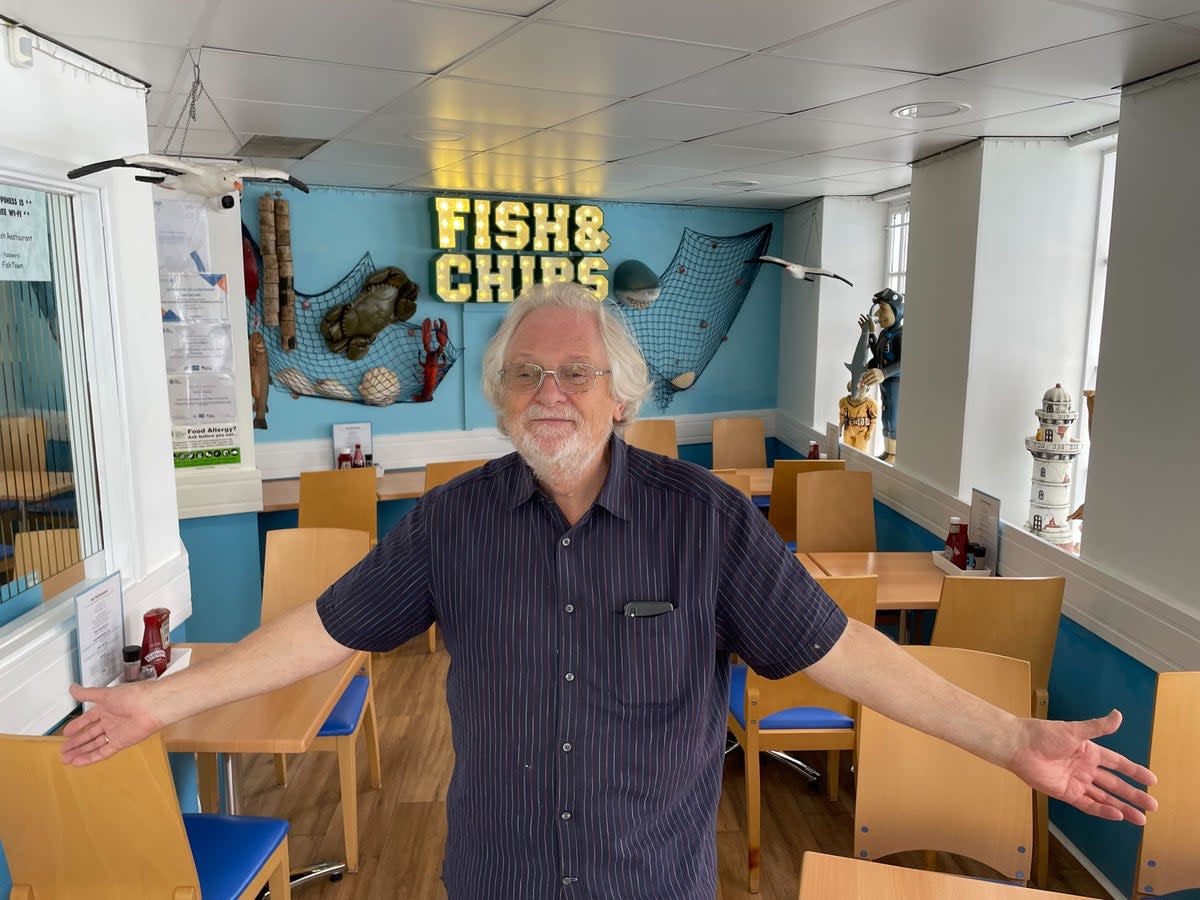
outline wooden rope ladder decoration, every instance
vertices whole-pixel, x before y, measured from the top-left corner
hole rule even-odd
[[[259,202],[260,249],[263,269],[262,285],[263,301],[263,321],[265,325],[279,328],[281,349],[290,352],[296,348],[296,334],[294,272],[290,234],[290,213],[289,202],[277,193],[261,196]]]

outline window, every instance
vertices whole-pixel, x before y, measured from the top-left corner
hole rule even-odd
[[[73,197],[8,182],[0,183],[0,493],[0,603],[41,585],[44,600],[83,579],[83,560],[103,550],[77,262]]]
[[[885,275],[887,287],[901,294],[905,293],[910,211],[910,203],[905,200],[889,207],[887,224],[886,269]]]

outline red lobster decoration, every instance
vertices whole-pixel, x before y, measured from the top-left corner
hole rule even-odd
[[[422,340],[425,353],[421,361],[422,375],[422,391],[411,398],[416,402],[427,402],[431,400],[439,379],[445,368],[445,361],[442,357],[448,338],[448,330],[446,321],[440,318],[436,320],[426,317],[422,325]],[[436,334],[436,346],[434,339]]]

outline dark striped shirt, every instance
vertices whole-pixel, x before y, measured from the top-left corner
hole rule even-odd
[[[745,497],[697,466],[628,447],[613,437],[609,475],[594,505],[573,528],[538,486],[526,464],[512,453],[427,494],[369,556],[321,597],[317,606],[328,633],[347,647],[375,651],[391,650],[437,621],[452,659],[447,685],[457,763],[448,796],[448,835],[442,879],[454,900],[543,900],[547,898],[712,900],[716,889],[715,819],[720,790],[729,680],[728,654],[734,651],[765,677],[782,677],[817,661],[842,634],[846,619]],[[674,611],[646,618],[623,615],[626,602],[669,601]]]

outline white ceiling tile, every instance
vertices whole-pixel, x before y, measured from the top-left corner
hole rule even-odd
[[[698,198],[688,201],[686,205],[732,208],[761,209],[784,209],[801,202],[794,197],[747,191],[737,193]]]
[[[696,169],[641,164],[637,161],[611,163],[582,170],[574,174],[579,178],[589,182],[602,184],[611,190],[621,192],[631,189],[664,184],[690,178],[696,175]]]
[[[372,144],[339,139],[328,142],[308,156],[308,160],[324,164],[346,164],[354,166],[374,166],[407,167],[423,172],[460,162],[471,155],[468,151],[430,146],[409,148],[390,145]]]
[[[1058,105],[957,126],[953,130],[954,135],[983,136],[1021,136],[1028,137],[1051,136],[1066,136],[1118,121],[1120,111],[1106,104],[1080,101]]]
[[[60,38],[69,45],[75,45],[67,36],[82,36],[171,45],[182,49],[188,45],[205,10],[205,3],[177,4],[165,3],[160,0],[113,0],[101,4],[85,0],[4,0],[3,14],[40,32]]]
[[[561,23],[605,29],[620,32],[753,50],[759,50],[824,27],[884,4],[891,0],[808,0],[802,3],[782,3],[777,0],[741,0],[737,3],[707,5],[701,15],[672,3],[656,3],[643,0],[608,0],[600,4],[593,0],[562,0],[550,7],[543,19]]]
[[[604,184],[582,180],[577,174],[573,173],[553,178],[538,181],[534,189],[538,195],[559,198],[584,198],[596,200],[603,200],[607,196]]]
[[[701,140],[677,145],[640,156],[630,161],[640,164],[674,166],[712,171],[720,171],[791,157],[794,153],[757,149],[736,148],[718,145],[705,140]]]
[[[224,157],[233,156],[238,148],[244,143],[243,136],[235,135],[223,130],[190,129],[187,135],[186,148],[188,156],[215,156]],[[171,133],[171,128],[166,126],[149,128],[149,144],[151,152],[172,155],[176,155],[181,148],[182,128],[176,133],[174,140],[168,148],[167,143]]]
[[[323,0],[254,0],[252,22],[248,17],[243,0],[223,0],[205,25],[205,45],[317,60],[398,69],[413,72],[436,73],[517,22],[513,18],[446,7],[413,4],[388,0],[354,0],[350,10],[336,8]]]
[[[647,203],[681,205],[693,197],[680,197],[677,192],[661,188],[646,188],[635,191],[610,193],[607,200],[632,203]]]
[[[579,160],[556,158],[541,158],[492,152],[484,152],[461,161],[439,168],[438,172],[451,172],[495,176],[519,176],[535,181],[559,176],[582,169],[591,167],[591,163]]]
[[[376,113],[343,135],[348,139],[374,143],[413,147],[428,146],[443,146],[449,149],[477,152],[490,149],[530,134],[533,128],[459,121],[393,113]],[[462,140],[427,143],[415,140],[412,136],[437,132],[462,135]]]
[[[508,193],[534,195],[539,179],[527,174],[497,174],[482,172],[465,172],[442,169],[408,181],[402,186],[406,189],[424,189],[438,191],[476,192],[481,193]]]
[[[893,119],[894,127],[881,128],[828,121],[800,115],[793,115],[714,136],[708,140],[724,145],[785,151],[793,155],[823,151],[908,133],[903,122]]]
[[[877,162],[910,162],[942,151],[966,142],[971,139],[962,136],[935,132],[922,132],[845,147],[831,152],[831,156]]]
[[[1196,13],[1198,14],[1181,17],[1173,20],[1173,22],[1177,24],[1194,28],[1200,28],[1200,13]]]
[[[607,108],[588,114],[559,126],[561,130],[685,141],[767,120],[772,114],[758,112],[633,99],[623,101]]]
[[[189,127],[212,130],[226,130],[222,115],[234,132],[293,137],[330,138],[342,132],[364,117],[364,113],[360,111],[238,100],[219,100],[211,103],[203,97],[196,106],[197,119]],[[159,99],[154,96],[148,110],[149,124],[173,126],[186,101],[184,95],[166,95]]]
[[[185,48],[158,44],[139,43],[90,37],[73,37],[68,43],[76,49],[108,65],[149,83],[153,86],[162,89],[168,89],[177,76],[186,55]],[[186,66],[190,73],[192,67]]]
[[[848,186],[838,190],[843,193],[869,194],[904,186],[911,184],[911,168],[907,166],[900,166],[872,172],[857,174],[843,178],[828,179],[828,183]]]
[[[389,103],[405,92],[426,80],[427,76],[384,69],[370,68],[251,53],[205,49],[199,58],[202,82],[211,96],[217,99],[236,99],[349,109],[375,110]],[[188,93],[194,73],[190,64],[180,71],[173,88],[175,93]]]
[[[1082,99],[1097,96],[1117,89],[1123,84],[1153,75],[1200,58],[1200,32],[1169,24],[1155,23],[1113,34],[1025,55],[956,73],[955,77],[1009,87],[1038,91]]]
[[[428,0],[438,5],[465,7],[466,6],[472,9],[518,16],[528,16],[535,12],[546,4],[546,0],[470,0],[466,3],[461,0]]]
[[[1195,0],[1083,0],[1079,5],[1122,11],[1155,19],[1170,19],[1200,11],[1200,3]]]
[[[515,32],[470,59],[455,70],[457,76],[531,87],[549,85],[569,91],[633,96],[692,75],[740,56],[738,51],[538,23],[534,23]]]
[[[292,174],[309,186],[320,185],[347,187],[386,188],[424,174],[422,170],[408,167],[393,167],[353,166],[342,163],[322,163],[309,160],[304,160],[292,169]]]
[[[1142,20],[1126,14],[1055,3],[1050,0],[955,0],[904,0],[772,50],[782,55],[861,65],[884,65],[892,69],[938,74],[1094,36],[1141,24]]]
[[[728,192],[752,189],[766,191],[800,183],[806,179],[775,174],[767,174],[744,172],[720,172],[694,176],[663,186],[685,190],[695,188]],[[745,184],[730,184],[730,182],[745,182]]]
[[[386,114],[417,115],[461,121],[527,127],[537,129],[549,127],[615,103],[618,98],[613,97],[507,86],[442,76],[416,88],[382,111]]]
[[[583,160],[594,162],[606,162],[640,154],[651,150],[673,146],[675,142],[643,138],[590,134],[554,129],[535,133],[506,145],[501,150],[507,154],[522,154]]]
[[[750,177],[760,178],[773,175],[791,179],[814,179],[847,176],[888,167],[889,163],[876,160],[867,160],[841,157],[831,153],[800,156],[795,158],[756,166],[750,166],[747,171],[753,173]]]
[[[718,106],[781,113],[790,113],[918,80],[918,76],[901,73],[838,66],[771,56],[755,56],[742,59],[655,92],[648,98],[709,106]]]
[[[928,79],[898,88],[833,104],[799,114],[824,120],[876,126],[881,128],[894,127],[899,124],[908,129],[950,131],[958,124],[1055,104],[1054,97],[989,86],[952,77]],[[908,104],[933,101],[956,101],[970,104],[970,110],[954,116],[922,119],[898,119],[891,114],[891,110]]]

